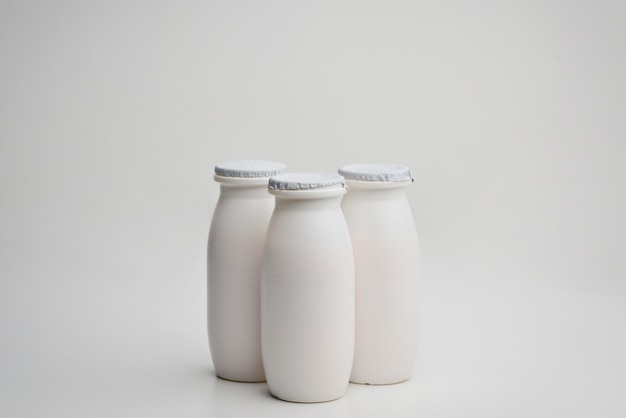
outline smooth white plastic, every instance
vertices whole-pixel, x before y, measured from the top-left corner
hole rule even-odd
[[[267,227],[274,205],[274,199],[267,191],[269,175],[283,170],[285,166],[279,163],[259,161],[236,161],[218,165],[215,169],[215,180],[220,183],[220,195],[215,208],[210,228],[208,244],[208,330],[210,350],[217,376],[225,379],[244,382],[265,382],[261,353],[260,322],[260,271],[262,251]]]
[[[341,398],[348,386],[354,351],[354,271],[353,256],[349,233],[340,205],[345,189],[342,176],[333,175],[332,179],[325,175],[317,176],[286,173],[270,180],[270,191],[276,198],[276,205],[267,232],[262,265],[261,307],[262,353],[269,389],[276,398],[293,402],[323,402]]]
[[[387,175],[381,174],[381,165],[376,164],[368,174],[367,165],[343,167],[338,171],[346,177],[348,192],[342,201],[342,207],[350,232],[355,260],[356,292],[356,327],[354,360],[350,382],[365,384],[392,384],[408,380],[411,376],[417,352],[418,334],[418,292],[419,252],[416,228],[406,193],[406,188],[412,181],[407,168],[405,174]],[[355,180],[354,178],[375,178],[372,180]],[[375,179],[387,178],[382,182]]]

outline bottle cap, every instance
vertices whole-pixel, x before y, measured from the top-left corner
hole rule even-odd
[[[403,165],[397,164],[391,164],[373,163],[371,164],[361,164],[349,165],[341,167],[338,172],[348,180],[379,182],[398,182],[413,181],[409,168]]]
[[[270,177],[279,173],[286,169],[286,165],[281,163],[271,161],[259,160],[240,160],[221,163],[215,166],[215,175],[224,177],[257,178]]]
[[[344,179],[341,175],[329,173],[304,172],[306,173],[286,173],[275,175],[269,179],[268,188],[271,190],[306,190],[323,188],[327,188],[335,186],[339,186],[343,187],[345,183]]]

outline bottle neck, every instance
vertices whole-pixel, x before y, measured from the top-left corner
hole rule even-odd
[[[387,200],[392,199],[406,199],[406,187],[412,182],[380,182],[358,181],[347,181],[348,189],[348,196],[355,197],[366,197],[369,199],[383,199]]]
[[[265,198],[269,199],[273,197],[268,193],[266,184],[250,184],[238,183],[236,184],[228,183],[225,184],[220,184],[220,196],[227,197],[256,198]]]
[[[277,210],[289,209],[294,210],[302,210],[306,211],[313,210],[329,210],[340,209],[340,204],[344,193],[340,194],[337,194],[328,196],[312,198],[297,198],[281,196],[276,195],[275,206]]]

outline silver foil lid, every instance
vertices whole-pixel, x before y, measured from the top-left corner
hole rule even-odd
[[[359,164],[343,166],[338,170],[339,174],[349,180],[380,182],[398,182],[411,181],[413,180],[408,167],[398,164],[391,164],[374,163],[370,164]]]
[[[339,186],[343,187],[345,182],[343,177],[341,175],[329,173],[305,172],[303,173],[285,173],[274,176],[269,179],[268,188],[272,190],[306,190]]]
[[[270,177],[279,173],[286,169],[286,165],[282,163],[263,160],[240,160],[221,163],[215,166],[215,175],[226,177],[257,178]]]

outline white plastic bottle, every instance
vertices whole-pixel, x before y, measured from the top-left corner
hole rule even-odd
[[[263,244],[267,227],[274,205],[274,198],[266,191],[269,177],[282,171],[287,167],[283,164],[269,161],[246,160],[223,163],[216,166],[214,179],[220,183],[220,195],[215,208],[210,228],[208,244],[208,325],[209,343],[214,366],[218,376],[225,379],[246,382],[260,382],[265,381],[261,355],[260,336],[260,269]]]
[[[276,398],[294,402],[323,402],[340,398],[346,391],[352,366],[354,346],[354,266],[352,249],[348,230],[340,205],[345,190],[343,177],[335,174],[315,173],[284,173],[271,178],[269,182],[270,191],[276,198],[276,204],[267,232],[262,265],[261,313],[263,358],[269,389]]]
[[[350,382],[366,384],[389,384],[402,382],[410,378],[416,357],[418,334],[418,287],[419,253],[416,226],[406,194],[406,186],[413,182],[408,167],[392,164],[362,164],[341,167],[338,172],[346,178],[348,192],[342,201],[342,208],[350,231],[355,259],[356,295],[356,326],[354,362]]]

